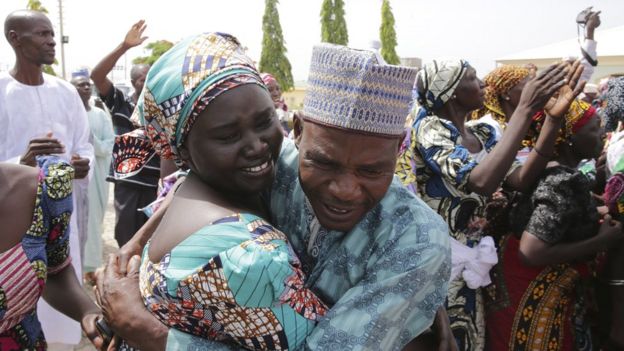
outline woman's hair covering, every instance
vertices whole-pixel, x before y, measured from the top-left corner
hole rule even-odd
[[[607,87],[603,100],[606,104],[604,111],[605,121],[606,119],[605,128],[608,131],[614,131],[616,128],[619,121],[624,121],[624,77],[619,77],[608,80]]]
[[[279,85],[279,84],[273,75],[269,73],[261,73],[260,75],[265,85],[269,85],[271,83],[275,83]]]
[[[143,125],[145,137],[138,133],[128,136],[123,136],[118,140],[125,140],[123,145],[132,145],[132,148],[120,148],[117,142],[113,154],[113,163],[116,178],[122,178],[136,174],[156,151],[165,159],[174,159],[177,165],[181,166],[178,149],[183,143],[196,119],[213,100],[222,93],[244,84],[254,84],[266,88],[254,66],[253,60],[247,56],[237,39],[231,35],[220,33],[204,33],[186,39],[178,43],[159,58],[149,71],[146,80],[145,86],[132,117]],[[139,137],[145,139],[139,143],[129,141],[124,139]],[[126,157],[128,154],[141,155],[140,159],[135,156],[130,163]],[[137,152],[138,144],[142,150]]]
[[[573,135],[592,118],[596,115],[596,109],[586,102],[577,99],[572,102],[568,111],[564,117],[565,119],[565,125],[560,129],[556,144],[566,141]],[[534,115],[533,120],[525,137],[522,142],[522,146],[531,148],[534,147],[536,143],[546,117],[544,113],[541,112]]]
[[[464,60],[442,61],[434,61],[424,65],[416,78],[422,89],[417,89],[418,103],[422,107],[422,111],[428,114],[432,114],[443,106],[450,99],[467,70],[469,66],[468,62]]]
[[[506,117],[502,108],[502,95],[506,94],[519,83],[524,79],[530,75],[530,71],[526,67],[513,65],[503,65],[493,70],[484,77],[485,91],[484,107],[472,113],[472,119],[478,119],[489,113],[503,128],[506,126]]]

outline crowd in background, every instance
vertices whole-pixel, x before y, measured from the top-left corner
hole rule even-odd
[[[132,94],[127,96],[107,78],[117,61],[130,49],[144,43],[145,21],[134,23],[122,42],[89,71],[76,72],[70,82],[42,73],[42,66],[55,61],[54,30],[43,13],[22,10],[11,13],[5,21],[5,37],[16,53],[15,68],[0,75],[0,216],[3,225],[0,260],[0,350],[72,349],[84,333],[97,348],[177,350],[190,347],[218,350],[252,349],[489,350],[624,350],[624,87],[624,76],[593,77],[599,49],[593,33],[600,25],[600,13],[590,9],[582,13],[584,36],[577,58],[566,58],[547,67],[502,65],[482,76],[466,60],[434,61],[416,68],[387,65],[378,53],[325,44],[315,45],[303,110],[290,112],[274,75],[259,72],[237,39],[224,33],[204,33],[179,41],[153,65],[135,65],[131,72]],[[112,183],[118,253],[103,258],[102,230]],[[96,302],[87,295],[81,285],[94,287]]]

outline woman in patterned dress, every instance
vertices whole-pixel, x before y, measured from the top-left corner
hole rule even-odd
[[[603,217],[603,223],[599,225],[600,215],[597,210],[597,205],[592,196],[593,178],[576,169],[581,160],[598,158],[602,149],[603,135],[595,109],[581,100],[578,111],[571,109],[566,115],[565,121],[553,159],[558,165],[546,169],[533,189],[525,194],[518,194],[512,198],[503,216],[508,224],[496,230],[508,233],[501,241],[498,264],[492,271],[494,284],[486,289],[487,312],[487,348],[491,350],[599,350],[591,332],[587,306],[592,300],[596,271],[602,260],[596,255],[615,246],[621,246],[624,239],[621,224],[607,215]],[[535,118],[531,129],[539,133],[544,118]],[[537,133],[525,138],[525,143],[530,146],[534,145]]]
[[[38,156],[37,161],[39,168],[4,163],[0,163],[0,235],[0,308],[0,351],[29,350],[47,350],[47,345],[36,312],[37,301],[42,297],[55,308],[81,323],[87,335],[98,347],[102,341],[92,324],[100,313],[99,309],[84,292],[75,275],[69,255],[69,222],[72,211],[72,183],[74,171],[70,165],[52,156]]]
[[[129,345],[143,349],[164,348],[172,350],[185,349],[194,341],[189,335],[215,341],[215,348],[231,345],[254,350],[277,350],[298,349],[328,308],[304,284],[304,276],[298,259],[283,234],[262,218],[268,218],[267,209],[263,207],[262,192],[271,186],[283,138],[271,97],[249,58],[234,36],[218,33],[204,33],[179,42],[151,67],[137,110],[150,142],[131,135],[126,143],[134,151],[144,148],[133,156],[120,150],[114,152],[115,171],[131,173],[155,151],[164,159],[173,159],[190,170],[184,181],[173,192],[166,213],[143,251],[140,273],[140,289],[146,309],[169,329],[166,340],[157,340],[117,331]]]
[[[488,245],[493,251],[493,242],[479,244],[482,238],[483,212],[486,199],[504,183],[512,188],[521,190],[529,189],[549,161],[540,155],[551,153],[560,123],[560,117],[567,109],[572,100],[582,89],[582,84],[576,85],[582,69],[577,65],[570,67],[563,63],[551,66],[527,82],[504,135],[497,144],[493,127],[486,124],[465,125],[465,121],[472,111],[481,107],[484,101],[483,84],[477,77],[476,71],[464,60],[432,63],[425,65],[419,74],[416,84],[419,108],[399,158],[398,173],[404,184],[416,189],[421,197],[448,222],[450,233],[454,240],[453,255],[454,262],[461,258],[456,249],[464,251],[469,247]],[[488,285],[489,279],[468,283],[462,277],[467,275],[461,271],[449,285],[447,308],[453,332],[460,350],[483,350],[485,340],[485,327],[482,295],[479,286]],[[532,153],[523,168],[515,160],[517,148],[527,131],[533,115],[548,103],[549,116],[537,145],[538,151]],[[488,262],[482,262],[485,267],[475,275],[487,277]],[[560,90],[557,98],[550,99],[555,92]]]

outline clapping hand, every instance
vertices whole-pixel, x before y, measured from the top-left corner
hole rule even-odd
[[[577,60],[569,67],[567,76],[564,83],[559,89],[550,99],[544,108],[545,112],[552,117],[563,117],[569,108],[574,99],[582,92],[586,82],[584,81],[579,82],[584,66],[580,64],[580,60]]]

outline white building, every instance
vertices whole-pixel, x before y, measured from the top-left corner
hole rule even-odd
[[[601,30],[596,30],[595,37],[597,44],[598,64],[592,77],[592,84],[597,82],[602,78],[615,74],[624,75],[624,26],[619,26],[613,28]],[[497,65],[508,64],[521,65],[529,63],[533,63],[539,68],[543,68],[556,61],[560,60],[565,57],[581,57],[580,46],[577,38],[571,39],[559,42],[526,50],[503,57],[496,60]]]

